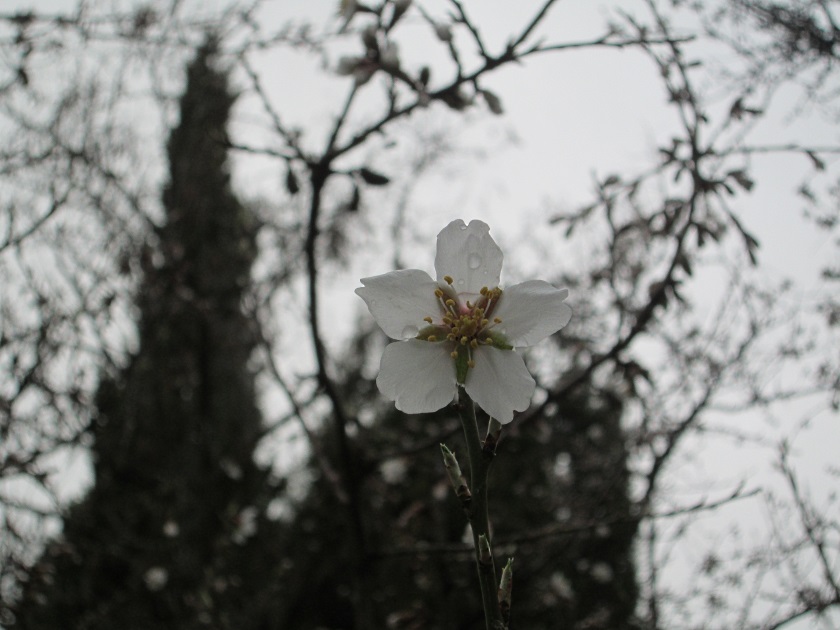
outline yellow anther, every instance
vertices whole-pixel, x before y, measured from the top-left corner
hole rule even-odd
[[[460,340],[461,345],[466,345],[468,341],[468,339],[466,336],[462,336]]]
[[[475,368],[475,361],[471,359],[467,362],[469,368]]]
[[[476,348],[478,347],[478,342],[476,339],[472,339],[470,343],[471,347],[475,349]],[[430,339],[431,341],[431,338]]]
[[[431,342],[435,342],[438,340],[436,335],[430,335],[427,339],[427,341]]]
[[[458,358],[458,352],[456,351],[454,351],[450,353],[451,358],[456,359]]]
[[[493,321],[497,324],[503,323],[502,322],[501,318],[497,317],[495,317]]]
[[[488,287],[485,286],[481,288],[480,293],[483,297],[484,296],[488,293]]]
[[[445,303],[448,306],[453,307],[455,306],[455,302],[454,299],[450,298],[446,300]]]
[[[482,319],[481,324],[482,327],[486,326],[489,324],[489,320],[485,318],[486,319]]]
[[[442,289],[438,288],[436,288],[434,292],[436,297],[441,298],[444,296],[444,293]]]
[[[447,334],[447,339],[450,341],[455,341],[456,337],[457,336],[453,333],[451,332]]]
[[[450,285],[452,285],[454,281],[452,277],[448,275],[445,275],[443,278],[446,283]]]
[[[433,319],[429,316],[427,316],[423,318],[423,321],[426,321],[427,323],[432,324],[433,323]]]

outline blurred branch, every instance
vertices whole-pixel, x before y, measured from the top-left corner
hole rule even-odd
[[[632,519],[610,518],[582,523],[565,524],[555,524],[514,536],[494,538],[494,547],[506,553],[504,548],[514,548],[519,545],[539,542],[544,540],[591,533],[600,528],[621,525],[674,518],[716,510],[738,501],[755,497],[761,493],[761,489],[756,488],[745,492],[742,484],[725,497],[712,501],[704,499],[685,507],[675,508],[662,512],[649,512],[641,511],[639,516]],[[465,556],[464,561],[469,560],[474,553],[474,546],[469,543],[433,543],[418,541],[414,546],[403,548],[375,550],[370,553],[372,558],[387,558],[392,557],[432,555],[436,554],[449,555],[457,554]]]
[[[840,583],[836,574],[837,569],[828,557],[826,546],[822,531],[826,525],[808,504],[801,490],[795,474],[790,464],[787,444],[782,444],[780,451],[779,466],[786,480],[795,503],[802,527],[813,550],[819,559],[824,581],[830,588],[831,596],[827,602],[814,602],[814,608],[821,613],[827,606],[840,604]]]

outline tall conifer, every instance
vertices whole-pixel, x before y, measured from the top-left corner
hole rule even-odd
[[[267,475],[251,459],[261,426],[253,378],[247,364],[253,348],[253,330],[240,305],[255,255],[255,220],[232,193],[227,163],[226,126],[234,100],[226,76],[215,66],[216,42],[210,38],[188,68],[187,86],[180,102],[180,121],[167,143],[171,177],[162,197],[167,219],[144,256],[144,276],[136,300],[140,315],[138,351],[124,372],[100,385],[93,446],[95,482],[88,495],[68,512],[62,536],[50,545],[32,571],[17,612],[17,627],[38,629],[274,628],[265,609],[271,605],[269,573],[278,565],[271,558],[271,523],[263,516],[272,491]]]

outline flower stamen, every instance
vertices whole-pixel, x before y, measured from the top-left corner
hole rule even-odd
[[[453,295],[447,287],[440,285],[434,291],[442,312],[435,331],[424,339],[433,342],[444,338],[449,341],[466,348],[466,355],[462,357],[457,348],[449,355],[458,362],[464,361],[462,369],[475,368],[475,360],[472,352],[482,346],[496,345],[496,337],[488,332],[501,321],[498,317],[489,319],[502,293],[498,287],[491,289],[486,286],[481,287],[479,299],[461,301],[460,296]],[[445,275],[442,279],[451,287],[454,283],[453,276]],[[423,320],[432,325],[435,320],[431,316]]]

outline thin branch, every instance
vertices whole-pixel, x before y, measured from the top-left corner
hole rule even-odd
[[[821,567],[826,584],[830,586],[833,592],[833,600],[840,602],[840,589],[837,578],[834,573],[835,570],[827,555],[824,542],[821,536],[817,531],[817,525],[809,507],[806,503],[801,491],[795,474],[789,463],[787,448],[783,444],[780,455],[780,466],[789,486],[799,514],[800,520],[808,539],[820,560]]]
[[[514,547],[524,544],[538,542],[548,539],[578,535],[593,532],[605,526],[615,526],[667,519],[716,510],[735,502],[755,497],[761,493],[761,489],[757,488],[744,492],[742,484],[727,496],[713,501],[703,500],[688,506],[657,513],[645,513],[641,511],[639,517],[604,519],[575,524],[556,524],[514,536],[494,539],[493,543],[496,548]],[[419,541],[410,547],[400,547],[392,549],[372,551],[370,555],[374,558],[384,558],[406,556],[469,554],[473,554],[475,548],[469,543],[433,543]]]
[[[525,28],[517,39],[509,45],[508,50],[514,50],[526,40],[542,20],[556,0],[547,0],[541,9],[537,13],[528,26]]]
[[[259,76],[252,67],[245,54],[239,56],[239,61],[249,78],[254,91],[258,97],[265,113],[269,116],[274,129],[299,159],[306,159],[301,149],[298,145],[296,135],[289,131],[282,122],[279,115],[273,106],[270,99],[265,91]]]
[[[467,16],[462,4],[459,0],[449,0],[457,8],[460,23],[464,24],[471,33],[479,51],[480,55],[486,59],[490,58],[483,43],[482,39],[477,29],[472,22]],[[456,60],[460,68],[460,63],[456,58]]]

